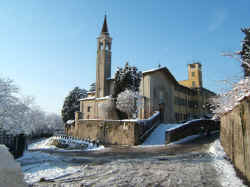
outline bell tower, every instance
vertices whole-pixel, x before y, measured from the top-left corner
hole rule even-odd
[[[188,78],[191,82],[191,87],[194,88],[201,88],[202,86],[202,75],[201,64],[198,62],[194,62],[196,63],[188,64]]]
[[[97,51],[96,70],[96,97],[104,97],[110,95],[109,90],[109,83],[108,79],[111,78],[111,49],[112,39],[109,35],[107,21],[106,15],[105,14],[104,21],[100,35],[97,39]]]

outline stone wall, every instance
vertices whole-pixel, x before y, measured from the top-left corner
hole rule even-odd
[[[179,127],[165,132],[165,143],[168,144],[172,142],[177,141],[186,137],[202,133],[206,133],[207,134],[211,132],[212,131],[219,130],[220,126],[219,121],[209,120],[202,119],[200,120],[194,120],[186,123],[182,126]]]
[[[25,149],[26,145],[26,138],[24,134],[15,135],[10,135],[3,133],[0,132],[0,144],[3,144],[9,148],[9,150],[15,158],[21,157]]]
[[[233,163],[236,169],[245,177],[250,181],[250,96],[244,100],[236,107],[231,111],[222,116],[221,121],[221,128],[220,137],[221,143],[224,148],[224,150],[229,157]]]
[[[65,131],[67,135],[88,139],[94,140],[98,140],[103,143],[106,144],[130,145],[137,145],[141,143],[153,129],[154,127],[158,125],[160,121],[160,117],[159,112],[149,119],[145,120],[133,120],[135,121],[129,120],[91,120],[79,119],[76,123],[66,127]]]

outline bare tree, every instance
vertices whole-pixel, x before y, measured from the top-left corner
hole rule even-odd
[[[224,56],[229,56],[238,60],[243,68],[244,72],[244,78],[239,81],[236,84],[234,81],[226,80],[224,82],[225,84],[229,84],[231,87],[231,89],[225,92],[222,92],[218,97],[214,98],[212,102],[215,108],[214,111],[218,117],[229,111],[239,104],[240,101],[246,97],[250,97],[250,28],[245,28],[240,30],[245,34],[245,37],[242,43],[242,50],[238,52],[230,53],[223,53]]]
[[[240,101],[246,97],[249,97],[250,95],[250,78],[248,77],[246,77],[246,78],[239,81],[238,83],[234,84],[232,89],[226,92],[222,93],[218,96],[212,99],[212,102],[211,102],[215,108],[214,109],[214,113],[216,113],[218,117],[219,116],[220,116],[227,112],[231,110],[236,106],[238,105]]]
[[[8,134],[19,134],[24,133],[29,135],[32,134],[38,135],[48,133],[52,133],[57,128],[63,128],[63,124],[60,116],[55,114],[47,114],[37,106],[34,103],[34,99],[31,97],[24,97],[19,94],[17,86],[13,82],[12,80],[0,78],[0,128]]]

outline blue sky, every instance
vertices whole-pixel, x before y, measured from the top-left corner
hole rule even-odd
[[[203,1],[195,0],[191,1],[181,0],[177,1],[163,0],[84,0],[28,0],[24,1],[13,0],[11,1],[2,1],[0,5],[0,76],[13,79],[20,88],[24,95],[34,96],[37,104],[46,111],[60,113],[64,99],[75,86],[88,89],[90,83],[95,82],[96,54],[96,38],[101,30],[105,11],[107,11],[109,31],[113,39],[112,50],[112,72],[114,72],[117,66],[124,66],[126,61],[136,66],[142,71],[155,68],[160,64],[168,67],[177,80],[183,80],[187,78],[187,64],[196,61],[202,62],[204,86],[218,93],[220,86],[219,81],[242,75],[242,71],[238,62],[230,58],[221,56],[222,52],[240,50],[240,43],[243,38],[240,28],[250,26],[250,0],[231,1],[227,0],[217,0]]]

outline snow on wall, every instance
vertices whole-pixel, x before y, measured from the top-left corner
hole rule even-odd
[[[2,187],[6,186],[13,187],[27,187],[23,180],[23,175],[19,164],[14,160],[13,156],[9,153],[8,148],[4,145],[0,144],[0,185]]]

